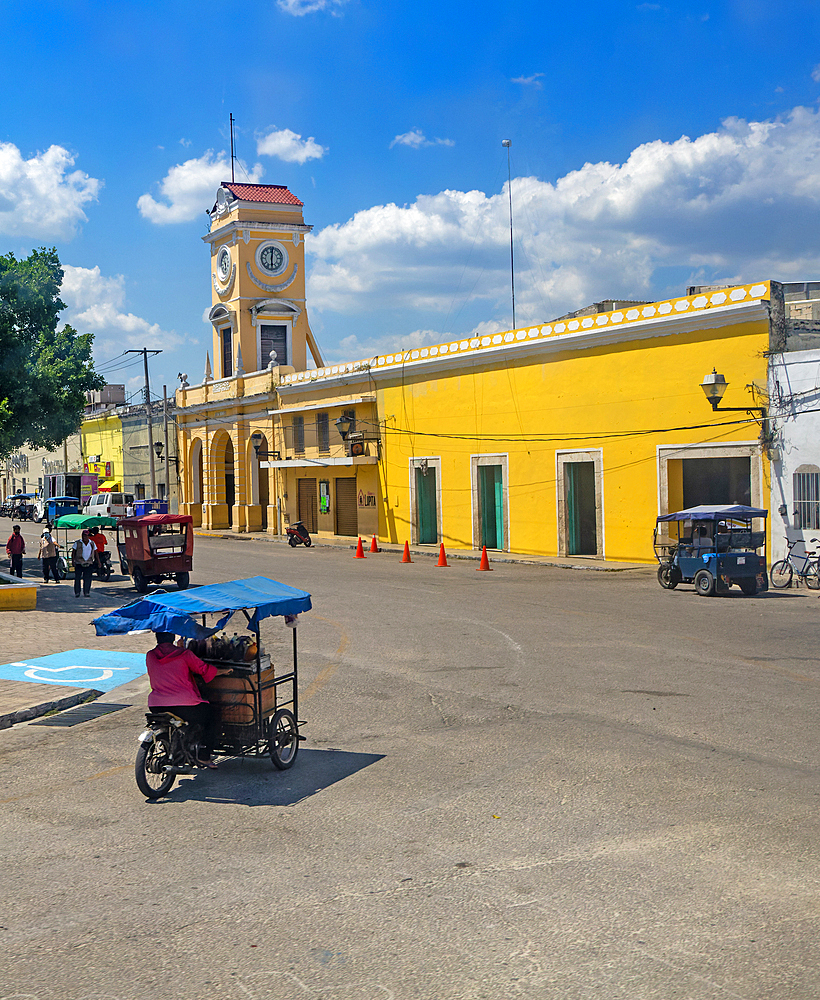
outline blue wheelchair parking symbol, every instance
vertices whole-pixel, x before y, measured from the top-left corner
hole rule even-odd
[[[145,673],[145,658],[144,654],[84,649],[75,650],[0,665],[0,678],[4,679],[69,687],[89,688],[105,692]]]

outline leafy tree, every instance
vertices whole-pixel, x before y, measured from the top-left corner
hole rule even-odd
[[[93,334],[80,334],[67,324],[58,330],[59,314],[66,307],[59,297],[63,274],[56,248],[40,248],[21,261],[11,253],[0,257],[0,457],[28,443],[31,447],[53,449],[80,427],[87,391],[102,388],[106,381],[95,372],[91,355]]]

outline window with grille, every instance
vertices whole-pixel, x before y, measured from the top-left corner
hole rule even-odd
[[[320,413],[317,417],[317,428],[318,448],[320,453],[328,453],[330,450],[329,417],[327,413]]]
[[[295,454],[304,454],[305,449],[304,416],[295,416],[292,418],[293,436],[293,446]]]
[[[801,466],[793,475],[794,517],[795,527],[803,529],[820,529],[820,469],[814,466]]]

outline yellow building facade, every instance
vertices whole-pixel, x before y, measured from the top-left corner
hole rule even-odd
[[[652,528],[657,515],[697,502],[744,502],[766,507],[769,493],[768,460],[754,414],[712,412],[699,385],[714,367],[731,383],[725,406],[759,405],[767,383],[767,355],[776,345],[783,299],[776,283],[762,282],[609,311],[332,366],[324,365],[308,326],[304,288],[301,204],[265,202],[254,185],[231,185],[234,200],[218,195],[208,239],[212,259],[214,368],[198,386],[184,386],[177,395],[184,509],[205,527],[279,532],[297,518],[318,536],[376,534],[384,540],[462,548],[620,560],[652,560]],[[277,334],[276,363],[249,373],[246,358],[262,364],[265,325],[289,326]],[[310,350],[316,367],[306,368]],[[278,293],[274,279],[287,284]]]
[[[121,419],[116,413],[104,412],[97,415],[91,415],[84,418],[80,429],[82,471],[97,475],[102,486],[107,489],[122,489],[123,471],[123,432]]]

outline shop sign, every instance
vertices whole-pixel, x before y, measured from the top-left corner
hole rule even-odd
[[[361,489],[358,494],[358,507],[361,508],[370,508],[368,507],[376,508],[377,505],[376,500],[376,493],[366,493]]]

